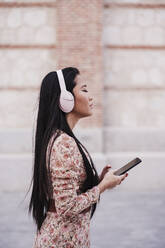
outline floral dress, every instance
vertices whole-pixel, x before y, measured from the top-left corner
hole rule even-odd
[[[86,172],[85,170],[82,156],[74,139],[63,131],[61,133],[56,139],[53,144],[50,156],[50,166],[51,180],[53,188],[53,197],[55,204],[56,212],[47,211],[47,215],[42,224],[40,231],[36,233],[33,248],[90,248],[90,223],[91,205],[99,201],[100,191],[98,185],[97,185],[83,193],[81,191],[81,187],[86,177]],[[48,149],[47,150],[47,162],[48,160]],[[48,147],[51,145],[49,141]]]

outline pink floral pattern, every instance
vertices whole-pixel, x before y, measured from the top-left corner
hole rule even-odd
[[[91,205],[97,202],[100,194],[99,186],[95,186],[84,193],[81,192],[81,187],[86,177],[86,174],[81,153],[80,152],[74,139],[64,132],[62,130],[60,136],[54,141],[51,153],[50,162],[50,166],[51,180],[53,188],[53,198],[55,201],[56,212],[47,212],[47,215],[41,227],[40,232],[37,232],[35,238],[33,248],[90,248],[90,221]],[[47,160],[48,158],[48,149],[47,150]],[[50,141],[48,147],[50,147]]]

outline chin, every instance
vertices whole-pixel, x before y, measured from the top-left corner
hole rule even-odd
[[[91,112],[87,112],[89,113],[86,113],[80,116],[82,117],[79,118],[83,118],[88,117],[93,115],[93,113]]]
[[[80,114],[79,112],[79,118],[81,118],[88,117],[93,115],[93,110],[91,109],[87,112],[83,112]]]
[[[90,111],[88,114],[88,116],[92,116],[93,115],[93,111]]]

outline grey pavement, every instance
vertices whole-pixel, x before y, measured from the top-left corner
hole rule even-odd
[[[91,239],[91,248],[165,248],[165,196],[164,192],[129,192],[115,188],[115,189],[106,191],[101,195],[101,199],[94,216],[91,220],[91,227],[90,231]],[[0,192],[0,199],[1,203],[0,208],[0,248],[30,248],[32,247],[35,231],[35,226],[30,216],[28,216],[27,211],[29,196],[27,196],[23,202],[20,202],[24,199],[25,193],[19,192],[10,193],[8,192]]]

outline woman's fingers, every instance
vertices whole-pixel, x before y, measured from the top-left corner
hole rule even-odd
[[[103,169],[103,173],[104,173],[108,172],[111,167],[112,169],[112,166],[110,165],[106,165]]]
[[[106,169],[112,168],[112,166],[110,165],[106,165],[105,168]]]
[[[120,182],[119,185],[121,182],[122,181],[128,176],[128,173],[124,173],[126,174],[119,176],[120,178]]]
[[[128,175],[128,173],[123,174],[125,175],[117,176],[118,178],[118,184],[122,184],[121,183]]]

